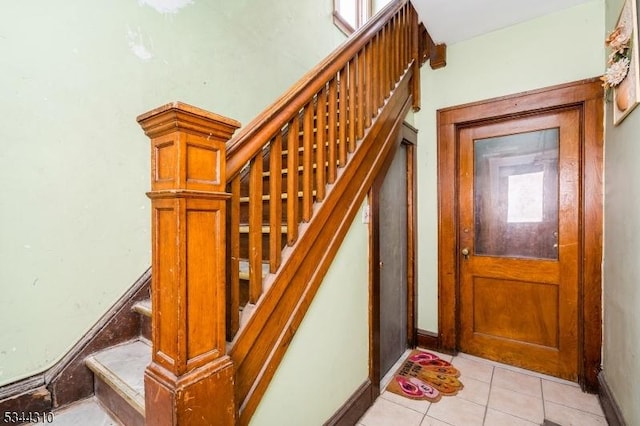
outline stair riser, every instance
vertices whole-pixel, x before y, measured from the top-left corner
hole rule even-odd
[[[115,417],[125,425],[128,426],[144,426],[145,422],[144,417],[135,409],[120,395],[100,378],[95,375],[95,394],[98,399],[111,413]]]
[[[152,337],[152,333],[151,332],[152,328],[151,323],[151,317],[150,317],[146,315],[140,314],[140,336],[141,336],[150,341],[151,341]]]

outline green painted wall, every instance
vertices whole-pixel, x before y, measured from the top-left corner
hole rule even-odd
[[[640,110],[633,111],[619,126],[613,126],[611,103],[607,103],[605,158],[605,226],[603,292],[604,318],[603,340],[603,369],[606,380],[617,402],[628,425],[640,424],[640,384],[637,379],[640,375],[640,288],[638,278],[640,274],[640,255],[637,247],[640,240],[640,177],[637,172],[640,158],[640,147],[638,136],[640,132]],[[624,0],[606,0],[606,33],[614,28]]]
[[[426,66],[422,68],[422,110],[414,115],[415,125],[419,130],[417,157],[418,205],[418,324],[420,329],[434,332],[438,331],[437,312],[437,202],[436,113],[438,109],[597,76],[603,74],[604,36],[604,0],[596,0],[587,3],[449,46],[447,50],[447,67],[435,71]]]
[[[360,209],[338,253],[287,352],[251,422],[252,425],[277,425],[281,426],[316,425],[322,424],[334,414],[368,378],[369,343],[368,312],[369,289],[368,266],[368,240],[368,226],[362,223],[362,209]]]
[[[26,0],[4,5],[0,17],[0,97],[0,116],[0,179],[3,189],[0,206],[0,386],[43,370],[61,357],[150,265],[149,201],[144,194],[149,190],[149,141],[135,122],[135,116],[170,101],[181,100],[246,123],[345,39],[332,24],[332,2],[309,0],[238,0],[231,2],[179,0],[69,0],[62,2]],[[160,10],[159,4],[175,6],[175,11]]]

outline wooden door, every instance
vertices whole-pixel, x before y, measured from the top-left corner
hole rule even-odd
[[[380,300],[380,359],[381,377],[387,373],[408,347],[407,325],[408,315],[407,309],[408,303],[408,282],[407,278],[408,266],[408,242],[407,163],[407,149],[404,144],[400,144],[379,190],[378,207]]]
[[[578,312],[580,181],[580,115],[578,110],[572,109],[483,124],[459,129],[458,198],[459,208],[458,229],[460,301],[459,322],[460,326],[459,347],[463,352],[573,380],[578,377]]]

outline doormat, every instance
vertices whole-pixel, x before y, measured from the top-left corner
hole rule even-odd
[[[455,396],[464,386],[458,379],[460,372],[448,362],[441,359],[434,354],[414,349],[395,374],[386,389],[391,392],[415,400],[426,400],[432,402],[438,402],[442,396]]]

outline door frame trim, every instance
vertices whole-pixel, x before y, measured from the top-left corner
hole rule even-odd
[[[369,191],[369,211],[370,215],[369,228],[369,325],[370,334],[369,343],[369,376],[373,389],[374,396],[380,395],[381,370],[380,347],[380,275],[378,266],[380,261],[379,250],[380,243],[379,234],[379,191],[386,174],[400,145],[405,145],[407,150],[407,269],[407,347],[415,347],[417,309],[416,270],[416,207],[417,182],[415,170],[416,164],[416,157],[415,152],[417,140],[417,129],[405,122],[402,127],[395,149],[391,152]]]
[[[597,78],[585,80],[438,110],[437,114],[438,208],[438,309],[439,350],[455,354],[458,350],[459,326],[459,267],[457,223],[458,213],[457,191],[458,130],[464,127],[564,109],[578,109],[581,115],[581,133],[580,232],[580,253],[578,301],[578,380],[583,390],[594,392],[598,389],[597,376],[601,368],[602,324],[601,296],[602,292],[601,274],[603,222],[603,186],[604,96],[601,81]]]

